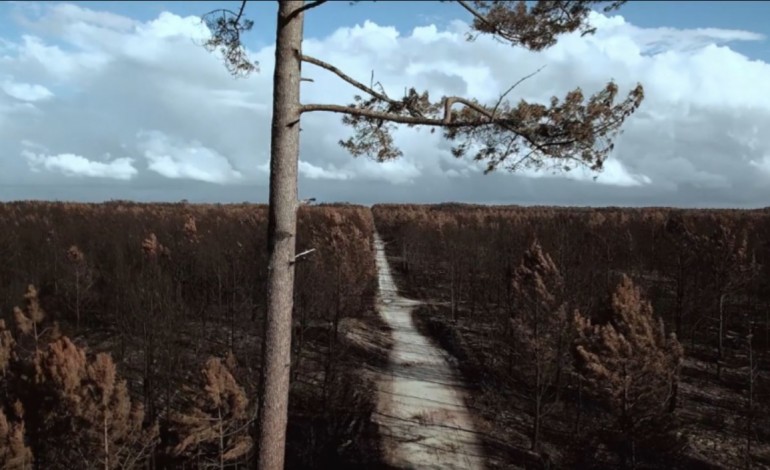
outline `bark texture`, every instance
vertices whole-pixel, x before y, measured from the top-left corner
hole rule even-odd
[[[298,200],[297,185],[297,173],[299,146],[301,47],[303,32],[303,1],[280,1],[278,10],[275,60],[271,144],[270,189],[268,231],[268,249],[269,253],[267,303],[258,424],[258,468],[262,470],[282,470],[284,465],[290,374],[291,329],[293,302],[294,270]]]

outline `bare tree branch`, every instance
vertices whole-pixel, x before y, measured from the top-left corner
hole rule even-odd
[[[463,0],[456,0],[457,3],[474,16],[477,20],[489,25],[492,29],[496,27],[488,21],[487,18],[478,11],[472,7],[471,7],[469,3]]]
[[[323,111],[344,114],[348,116],[367,118],[382,122],[449,128],[478,128],[482,126],[493,127],[512,133],[514,137],[519,137],[528,143],[532,150],[547,154],[552,147],[564,147],[574,145],[578,139],[568,137],[567,133],[551,132],[547,141],[540,142],[537,138],[538,129],[534,129],[514,120],[509,117],[500,117],[497,113],[498,103],[492,111],[477,103],[460,97],[445,97],[443,101],[443,114],[442,118],[398,114],[393,112],[385,112],[353,106],[345,106],[329,104],[311,104],[302,106],[301,112]],[[490,165],[487,172],[491,171],[510,154],[515,141],[512,139],[506,143],[506,151],[502,152],[502,158],[490,158]],[[455,103],[461,104],[476,113],[475,119],[467,115],[461,117],[452,114],[452,108]],[[482,155],[478,154],[475,159],[481,161]],[[529,152],[524,158],[529,158],[533,152]],[[567,155],[562,158],[572,160]],[[560,135],[566,138],[559,139]]]
[[[306,11],[319,6],[327,2],[329,0],[317,0],[308,3],[294,11],[292,14],[287,17],[287,21],[293,19],[299,14]]]
[[[239,22],[241,19],[246,6],[247,0],[242,0],[240,8],[236,18],[235,19],[236,22]]]
[[[365,85],[349,76],[336,67],[330,64],[316,58],[302,54],[300,59],[303,61],[325,69],[333,73],[345,81],[364,92],[384,102],[392,103],[395,102],[387,96],[374,90],[373,87],[368,87]]]
[[[322,111],[335,112],[351,116],[364,117],[384,122],[439,127],[454,127],[490,125],[497,125],[517,134],[521,133],[512,127],[510,120],[502,120],[498,119],[497,111],[505,97],[522,82],[540,72],[544,67],[520,79],[505,91],[491,111],[475,102],[459,97],[447,97],[443,99],[443,119],[426,117],[419,110],[409,109],[411,115],[407,116],[396,112],[385,112],[369,110],[363,110],[354,106],[343,106],[318,104],[303,106],[301,112]],[[303,55],[302,60],[328,70],[353,86],[392,108],[397,107],[403,103],[392,99],[383,92],[374,91],[373,85],[367,86],[349,76],[336,67],[317,58]],[[452,122],[452,106],[457,103],[465,106],[488,119],[467,119],[460,121]],[[535,150],[544,151],[546,146],[539,144],[529,137],[522,135]],[[571,145],[575,140],[550,142],[548,145]],[[507,144],[506,154],[510,151],[513,141]],[[381,130],[380,124],[377,131]]]
[[[291,263],[295,263],[303,257],[317,250],[314,248],[303,251],[295,256],[294,259]]]
[[[442,119],[410,116],[358,108],[351,105],[347,106],[330,104],[307,104],[302,106],[301,113],[323,111],[363,117],[403,124],[414,125],[437,126],[450,126],[473,125],[466,123],[447,123]],[[480,120],[476,125],[481,124]]]
[[[474,160],[488,160],[488,171],[492,171],[510,156],[517,155],[517,162],[506,168],[514,170],[521,164],[539,167],[551,163],[565,170],[571,169],[559,162],[583,163],[595,170],[600,169],[604,160],[613,147],[611,136],[617,133],[621,124],[639,105],[643,97],[641,86],[634,89],[622,103],[613,104],[618,88],[612,84],[587,100],[579,89],[567,94],[564,103],[553,97],[550,107],[522,102],[513,107],[506,101],[512,90],[525,80],[539,72],[542,68],[518,80],[501,95],[494,105],[487,106],[465,98],[454,96],[431,102],[427,92],[419,93],[413,88],[407,90],[402,98],[391,98],[372,74],[369,86],[351,77],[333,65],[311,56],[301,55],[301,60],[327,70],[369,97],[356,96],[354,104],[347,106],[332,104],[308,104],[301,107],[301,113],[323,111],[343,114],[343,122],[354,128],[355,136],[340,143],[354,155],[375,155],[380,160],[398,157],[402,153],[396,148],[391,134],[396,123],[414,126],[441,127],[449,140],[464,139],[451,150],[458,158],[472,149],[475,153]],[[455,0],[474,17],[473,29],[534,50],[541,50],[554,44],[558,35],[580,29],[586,34],[592,31],[586,20],[591,5],[603,2],[595,0],[566,0],[562,2],[539,1],[529,8],[525,2],[482,1]],[[234,75],[245,75],[256,68],[248,59],[239,34],[251,28],[253,22],[242,18],[246,1],[242,1],[238,13],[221,8],[205,16],[214,36],[205,44],[209,50],[223,48],[226,64]],[[309,10],[326,2],[320,0],[307,3],[292,14]],[[612,2],[605,10],[617,8],[624,0]],[[455,104],[463,105],[461,109],[455,109]]]
[[[501,95],[493,109],[492,114],[495,115],[500,105],[508,94],[512,91],[519,85],[526,80],[532,77],[544,69],[545,65],[535,71],[523,77],[516,82],[510,87]]]
[[[211,11],[204,15],[204,17],[211,15],[219,14],[226,15],[234,16],[233,22],[240,22],[246,6],[247,0],[242,0],[238,13],[233,12],[232,10],[226,9],[216,9]]]
[[[444,113],[441,119],[428,117],[410,116],[393,113],[375,111],[348,106],[324,104],[310,104],[302,106],[301,113],[317,111],[326,111],[383,120],[403,124],[448,127],[464,127],[494,124],[501,125],[511,125],[510,119],[500,119],[492,112],[480,105],[464,98],[454,96],[444,98],[443,103]],[[451,107],[456,103],[461,104],[477,112],[488,119],[462,120],[452,121]],[[386,102],[393,103],[392,99],[386,98]]]

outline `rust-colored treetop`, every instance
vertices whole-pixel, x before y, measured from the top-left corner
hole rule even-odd
[[[677,372],[683,356],[683,350],[674,333],[667,336],[662,321],[654,317],[650,303],[642,298],[639,288],[634,285],[630,278],[624,275],[612,299],[613,318],[608,324],[593,325],[590,319],[579,314],[575,314],[575,324],[579,337],[576,346],[576,363],[596,389],[602,391],[615,408],[627,410],[635,407],[664,406],[668,397],[670,383]]]
[[[522,262],[515,270],[512,282],[514,290],[522,296],[531,297],[535,304],[541,303],[545,305],[554,302],[556,292],[550,292],[549,289],[560,288],[562,283],[561,276],[557,267],[549,255],[544,253],[539,242],[534,240],[524,255]]]

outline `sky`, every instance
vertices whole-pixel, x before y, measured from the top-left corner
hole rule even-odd
[[[338,116],[312,112],[303,116],[300,153],[300,198],[314,197],[320,202],[382,203],[435,203],[449,201],[489,204],[711,207],[770,207],[770,22],[770,2],[631,2],[610,13],[593,12],[589,18],[595,35],[565,34],[554,47],[536,53],[484,37],[468,42],[470,16],[453,2],[335,2],[312,9],[306,14],[303,52],[331,63],[360,81],[379,80],[392,97],[413,86],[434,96],[459,95],[490,103],[519,78],[545,68],[513,90],[511,101],[546,102],[579,86],[589,95],[615,80],[623,94],[641,82],[646,97],[639,110],[627,120],[602,173],[579,170],[557,174],[532,171],[483,173],[484,164],[452,157],[450,145],[437,133],[404,128],[394,134],[404,157],[385,163],[350,156],[337,142],[351,135]],[[245,12],[256,24],[243,40],[250,57],[259,63],[259,71],[243,79],[230,76],[219,57],[200,46],[209,35],[199,16],[217,8],[238,9],[240,2],[0,2],[0,200],[41,199],[96,202],[110,200],[218,202],[267,201],[276,3],[250,1]],[[302,83],[302,103],[349,104],[357,91],[326,71],[306,63],[302,75],[315,81]]]

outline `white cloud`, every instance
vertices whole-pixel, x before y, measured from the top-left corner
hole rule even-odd
[[[408,85],[430,90],[432,97],[455,94],[491,102],[513,82],[545,65],[544,70],[515,89],[509,98],[544,102],[577,86],[590,94],[614,78],[623,93],[641,81],[647,96],[639,111],[626,124],[612,156],[594,182],[593,173],[581,169],[557,176],[529,171],[516,175],[479,176],[484,164],[453,158],[440,134],[401,128],[394,136],[405,157],[382,164],[348,155],[336,143],[350,135],[337,115],[303,115],[300,172],[302,184],[313,185],[313,194],[323,199],[374,200],[372,186],[381,187],[382,199],[449,200],[460,197],[535,202],[591,200],[611,204],[619,194],[658,204],[697,204],[706,193],[710,199],[765,205],[770,191],[770,164],[770,135],[760,131],[770,127],[770,64],[742,56],[730,48],[731,41],[761,41],[762,36],[749,31],[718,29],[639,28],[621,17],[596,14],[590,17],[598,31],[593,36],[565,35],[556,46],[538,54],[482,37],[465,42],[466,23],[454,20],[445,28],[427,24],[409,31],[373,22],[341,27],[327,37],[307,37],[303,52],[332,63],[358,80],[380,82],[391,96],[399,96]],[[22,39],[0,38],[0,67],[8,78],[0,86],[0,155],[26,155],[21,159],[0,159],[0,184],[23,177],[40,183],[39,192],[46,193],[41,171],[92,175],[121,160],[134,185],[165,190],[159,175],[196,191],[195,181],[219,183],[222,196],[242,187],[267,187],[274,46],[249,51],[251,59],[260,61],[261,72],[239,81],[229,77],[219,58],[199,47],[208,32],[197,17],[182,17],[166,12],[146,22],[74,5],[46,4],[25,14]],[[305,64],[302,75],[316,81],[302,84],[302,102],[349,104],[357,91],[327,71]],[[102,155],[134,152],[150,171],[137,172],[130,159],[96,162],[79,155]],[[53,149],[69,149],[66,155],[22,146],[21,140],[34,141]],[[249,16],[259,18],[264,7],[256,2]],[[323,22],[323,6],[313,12]]]
[[[46,100],[52,98],[54,95],[49,89],[41,85],[16,82],[7,79],[0,84],[0,89],[8,95],[18,100],[32,102]]]
[[[69,177],[76,176],[98,178],[106,178],[122,180],[130,180],[137,174],[137,170],[133,167],[133,159],[124,157],[115,159],[108,162],[102,162],[90,160],[82,156],[68,153],[53,155],[34,153],[28,150],[24,150],[20,153],[27,161],[32,171],[38,172],[42,170],[61,173]]]
[[[767,155],[757,160],[750,160],[749,164],[770,175],[770,155]]]
[[[169,12],[161,12],[158,18],[138,27],[137,31],[140,36],[158,39],[180,38],[184,39],[205,40],[210,36],[209,31],[199,18],[191,17],[180,17]]]
[[[618,160],[614,158],[610,158],[604,161],[603,171],[599,172],[593,172],[586,168],[582,167],[575,168],[567,172],[540,171],[531,169],[524,169],[520,172],[526,176],[533,178],[565,178],[577,181],[594,181],[599,184],[611,186],[626,187],[636,187],[651,184],[652,182],[651,178],[645,175],[632,173]]]
[[[41,38],[35,36],[23,35],[18,58],[19,65],[26,66],[35,69],[41,69],[46,72],[48,76],[40,78],[49,78],[59,81],[75,81],[91,73],[96,73],[108,63],[110,59],[106,54],[95,52],[74,52],[66,51],[55,45],[51,46],[46,44]]]
[[[348,172],[342,171],[335,168],[327,169],[317,166],[305,161],[300,160],[298,163],[298,168],[300,175],[310,179],[342,180],[348,180],[351,176]]]
[[[397,185],[403,185],[412,183],[422,174],[419,165],[406,159],[393,160],[379,163],[369,159],[361,159],[357,176],[364,180],[375,181],[385,181]]]
[[[213,183],[225,183],[237,180],[242,177],[241,173],[233,168],[226,157],[196,141],[187,143],[175,141],[160,132],[152,131],[138,134],[139,146],[148,162],[149,169],[164,177],[174,179],[189,179]]]
[[[651,184],[652,180],[647,175],[634,174],[630,173],[617,159],[607,159],[604,164],[604,171],[597,176],[597,182],[605,184],[628,187],[629,186],[639,186]]]

